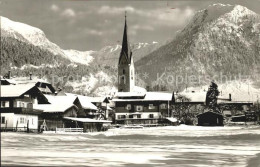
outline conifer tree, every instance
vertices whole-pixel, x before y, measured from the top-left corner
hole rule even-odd
[[[213,81],[212,81],[210,86],[209,87],[209,88],[206,95],[206,104],[210,109],[211,110],[214,112],[218,112],[217,109],[217,98],[219,94],[218,87],[218,85]]]

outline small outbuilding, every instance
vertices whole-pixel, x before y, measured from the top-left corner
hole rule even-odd
[[[197,115],[198,121],[198,126],[223,126],[223,115],[219,113],[212,112],[208,111],[210,112],[207,112]]]

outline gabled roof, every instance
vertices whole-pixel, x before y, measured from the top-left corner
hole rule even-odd
[[[34,109],[43,110],[43,112],[50,112],[48,113],[58,112],[62,113],[73,107],[77,108],[74,104],[60,103],[56,104],[58,103],[54,104],[41,104],[33,105],[33,107]]]
[[[1,77],[1,83],[3,86],[2,82],[3,83],[10,85],[16,85],[16,81],[12,79],[4,79],[6,78],[2,79]]]
[[[30,90],[34,88],[38,88],[33,84],[24,84],[20,85],[1,85],[1,93],[0,91],[1,97],[19,97],[23,95],[29,91]]]
[[[90,102],[88,97],[79,95],[77,97],[82,107],[82,108],[87,109],[94,110],[98,110],[98,109],[94,104]]]
[[[69,93],[64,93],[68,96],[72,96],[76,97],[83,96],[86,100],[87,98],[89,102],[90,101],[92,103],[102,103],[107,101],[107,97],[104,96],[100,97],[96,97],[86,96],[80,95]]]
[[[77,97],[69,96],[58,96],[48,95],[44,95],[48,100],[51,104],[42,104],[34,105],[33,107],[36,109],[40,109],[44,111],[45,112],[64,112],[70,108],[73,107],[77,107],[74,104],[74,102]]]
[[[49,95],[45,95],[45,96],[51,104],[66,104],[64,103],[69,104],[73,104],[75,100],[77,97],[75,96],[59,96]]]
[[[40,79],[35,77],[31,80],[27,77],[21,77],[23,78],[18,78],[15,80],[16,84],[34,84],[38,87],[41,88],[41,91],[46,92],[46,91],[50,91],[52,94],[53,92],[54,94],[55,90],[51,83],[50,83],[46,80]],[[49,89],[45,88],[47,86],[48,88]],[[43,87],[44,86],[44,89]]]

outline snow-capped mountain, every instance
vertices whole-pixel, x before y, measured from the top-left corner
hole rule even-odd
[[[112,46],[106,46],[104,47],[100,50],[92,54],[92,55],[94,58],[94,62],[97,64],[105,64],[108,66],[117,66],[118,60],[120,53],[121,49],[121,45],[117,45],[119,44]],[[160,44],[157,42],[154,42],[150,43],[138,43],[130,44],[130,46],[132,50],[134,58],[135,63],[136,62],[150,53],[159,48]]]
[[[39,29],[23,23],[13,21],[7,18],[1,16],[1,34],[4,45],[5,43],[4,52],[6,53],[6,57],[9,50],[14,47],[16,47],[12,45],[15,43],[23,43],[23,45],[30,45],[27,47],[19,48],[22,53],[24,49],[29,47],[38,49],[48,51],[50,55],[52,54],[57,55],[70,61],[70,62],[83,64],[88,65],[92,62],[96,64],[117,65],[117,60],[121,49],[121,45],[107,46],[104,47],[98,51],[86,51],[68,50],[64,50],[54,43],[48,40],[43,31]],[[135,56],[135,62],[159,47],[159,44],[156,42],[152,42],[151,44],[147,43],[139,43],[131,45],[133,51]],[[31,64],[34,62],[25,62],[29,64],[35,65],[37,64]],[[25,50],[24,53],[26,56],[28,50]],[[23,62],[22,64],[18,64],[18,66],[24,65]],[[16,63],[10,62],[11,63],[17,65]],[[47,64],[44,61],[43,64]]]
[[[239,5],[231,5],[215,4],[209,6],[205,9],[198,11],[187,25],[174,36],[173,40],[160,44],[156,42],[131,44],[137,73],[142,74],[147,72],[146,79],[137,85],[143,87],[148,86],[152,88],[160,83],[168,90],[183,90],[183,88],[200,86],[209,84],[210,80],[215,79],[218,84],[219,75],[229,76],[228,80],[234,80],[238,75],[249,76],[253,86],[260,87],[260,40],[259,36],[260,32],[260,16],[247,8]],[[74,81],[68,81],[62,86],[69,87],[75,94],[75,90],[79,93],[87,93],[94,92],[99,95],[100,91],[106,92],[116,89],[117,73],[116,68],[109,68],[113,65],[117,67],[118,59],[121,49],[121,45],[107,46],[97,51],[87,51],[83,52],[74,50],[63,50],[57,45],[48,40],[45,35],[40,29],[21,23],[15,22],[1,16],[1,76],[4,71],[3,69],[8,70],[10,66],[14,66],[14,70],[23,68],[23,73],[17,70],[16,74],[25,73],[27,74],[32,70],[26,68],[32,68],[42,75],[56,74],[60,77],[68,76],[83,75],[86,80]],[[189,80],[189,76],[195,76],[195,83]],[[176,80],[180,78],[184,81],[180,83]],[[104,79],[109,82],[103,82]]]
[[[16,22],[1,16],[1,74],[2,76],[6,74],[8,70],[12,70],[12,76],[20,77],[24,76],[24,77],[28,76],[31,72],[36,76],[48,78],[50,82],[55,81],[54,86],[64,88],[68,91],[80,93],[97,94],[111,91],[115,89],[116,83],[117,73],[115,68],[108,68],[104,69],[104,66],[109,66],[108,62],[102,59],[102,56],[114,56],[114,62],[116,63],[121,49],[121,45],[109,46],[105,47],[98,51],[90,51],[64,50],[57,45],[48,40],[43,31],[39,29],[23,23]],[[149,44],[141,44],[133,45],[139,49],[146,48]],[[68,76],[72,77],[77,76],[72,80],[67,80]],[[94,78],[91,80],[80,80],[83,78]],[[154,43],[150,45],[156,45]],[[98,55],[102,55],[99,58]],[[56,76],[56,82],[54,79]]]
[[[7,18],[1,16],[0,21],[1,19],[1,33],[2,41],[5,45],[4,49],[3,47],[4,52],[8,53],[14,46],[14,43],[20,43],[20,45],[27,45],[27,47],[21,47],[19,53],[23,52],[26,54],[35,49],[35,50],[39,49],[41,54],[43,50],[50,53],[48,55],[53,56],[53,55],[58,56],[61,58],[63,58],[67,59],[72,62],[79,63],[87,65],[94,59],[91,55],[91,51],[82,52],[74,50],[64,50],[62,49],[57,45],[48,40],[43,31],[39,29],[23,23],[13,21]],[[24,49],[29,48],[33,48],[29,51]],[[53,63],[55,62],[51,61],[47,63]],[[29,61],[29,64],[34,63]],[[46,55],[42,55],[42,56],[46,56]],[[18,65],[22,65],[24,64],[20,64]]]
[[[152,86],[158,84],[158,74],[163,77],[159,81],[166,85],[169,89],[181,90],[186,87],[208,84],[210,80],[214,79],[216,80],[220,79],[220,74],[231,78],[231,80],[240,75],[246,76],[250,76],[252,80],[256,80],[260,73],[260,40],[259,36],[260,28],[260,16],[256,13],[240,5],[231,5],[215,4],[209,6],[205,9],[198,11],[191,20],[176,36],[172,41],[162,46],[136,63],[139,71],[145,71],[149,73],[149,77],[146,81]],[[195,85],[186,77],[195,76]],[[181,83],[176,84],[176,80],[178,77],[185,80]],[[172,82],[169,82],[169,75]],[[198,79],[199,76],[203,78]]]

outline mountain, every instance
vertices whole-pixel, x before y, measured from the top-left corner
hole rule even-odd
[[[94,58],[94,63],[97,64],[105,64],[108,66],[115,66],[117,67],[119,55],[120,55],[121,47],[121,45],[115,45],[113,46],[108,46],[104,47],[100,50],[93,53],[92,55]],[[153,42],[151,43],[138,43],[130,44],[130,46],[132,50],[134,58],[135,63],[136,62],[150,53],[155,50],[159,48],[160,44],[157,42]]]
[[[29,76],[29,73],[33,73],[34,77],[44,78],[49,80],[54,86],[63,88],[67,91],[80,93],[83,94],[90,92],[94,94],[99,92],[96,91],[97,83],[92,83],[92,81],[86,80],[83,84],[81,79],[93,77],[102,77],[104,79],[109,80],[114,72],[110,69],[106,69],[106,73],[102,73],[103,67],[94,64],[90,65],[94,58],[91,55],[94,51],[88,51],[84,52],[73,50],[64,50],[47,39],[43,31],[39,29],[23,23],[15,22],[7,18],[1,16],[1,76],[5,75],[7,71],[11,69],[12,76],[17,79]],[[104,86],[112,88],[114,84],[110,81]],[[82,83],[79,89],[78,87],[79,83]]]
[[[72,50],[63,50],[57,45],[49,41],[46,37],[43,31],[37,28],[33,27],[29,25],[18,22],[15,22],[7,18],[1,16],[1,33],[2,51],[2,55],[5,59],[4,60],[3,65],[7,64],[8,66],[11,62],[15,66],[19,67],[25,64],[30,64],[38,66],[42,64],[58,64],[63,63],[68,64],[66,63],[74,62],[88,65],[93,59],[88,52],[83,52]],[[53,61],[49,61],[52,59]]]
[[[149,78],[144,81],[151,87],[163,86],[170,90],[182,90],[187,87],[209,84],[210,80],[216,80],[220,83],[223,76],[225,80],[235,80],[240,76],[247,77],[257,83],[259,83],[258,79],[260,75],[260,40],[259,36],[260,28],[260,16],[247,8],[239,5],[231,5],[215,4],[209,6],[205,9],[198,11],[186,26],[176,35],[174,39],[141,59],[135,64],[138,71],[149,73]]]
[[[56,88],[60,87],[69,92],[84,94],[90,94],[95,95],[102,94],[116,90],[117,80],[117,68],[112,68],[109,66],[117,65],[117,61],[121,47],[120,45],[103,47],[100,51],[89,51],[63,50],[57,45],[48,40],[43,31],[39,29],[23,23],[13,21],[7,18],[0,16],[1,24],[1,76],[5,75],[7,71],[11,69],[13,77],[24,79],[31,73],[35,76],[49,80]],[[158,45],[154,42],[153,44],[142,43],[134,45],[133,46],[136,52],[140,54],[146,52],[150,53],[148,49],[150,45]],[[109,62],[110,57],[113,61]],[[108,57],[109,59],[103,60]]]
[[[208,85],[210,81],[214,79],[218,84],[236,80],[243,82],[243,79],[250,80],[251,86],[258,89],[260,88],[260,40],[259,36],[260,30],[260,16],[256,13],[240,5],[231,5],[215,4],[209,6],[205,9],[198,11],[186,26],[175,35],[172,40],[161,44],[155,42],[151,43],[137,43],[131,45],[132,49],[137,73],[138,73],[136,85],[144,87],[149,85],[149,90],[157,90],[182,91],[186,88]],[[117,68],[118,58],[121,49],[121,45],[107,46],[97,51],[89,51],[63,50],[57,45],[48,40],[43,32],[39,29],[25,24],[12,21],[4,17],[1,17],[1,75],[4,75],[11,66],[12,74],[18,76],[27,76],[31,72],[35,75],[48,78],[51,81],[55,81],[54,86],[64,88],[69,92],[96,95],[116,91],[117,79]]]

